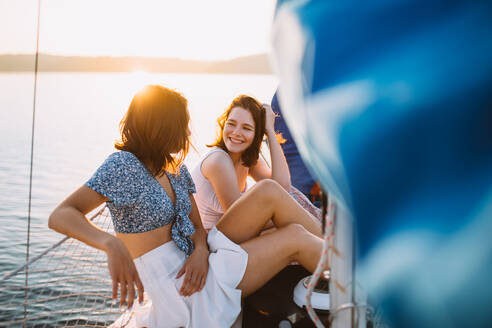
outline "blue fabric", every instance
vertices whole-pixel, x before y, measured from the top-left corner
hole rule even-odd
[[[291,184],[309,198],[310,192],[315,182],[300,155],[293,137],[292,136],[285,120],[284,119],[280,105],[278,101],[277,91],[273,97],[271,103],[272,110],[276,113],[279,114],[275,120],[274,127],[276,132],[282,134],[282,136],[286,141],[281,145],[288,164],[291,175]]]
[[[181,165],[179,174],[166,173],[176,196],[175,206],[165,190],[156,179],[134,154],[124,151],[112,153],[88,181],[85,185],[108,198],[107,205],[111,214],[115,231],[122,233],[137,233],[149,231],[172,223],[171,235],[173,240],[182,251],[189,255],[193,250],[193,244],[190,237],[195,231],[194,227],[188,216],[191,210],[190,193],[195,193],[195,186],[185,165]]]
[[[492,3],[488,1],[389,0],[357,1],[285,1],[280,1],[276,17],[275,51],[279,68],[283,113],[305,162],[323,187],[348,207],[356,222],[358,233],[358,278],[373,298],[378,301],[392,327],[492,327],[492,239],[490,235],[492,219]]]

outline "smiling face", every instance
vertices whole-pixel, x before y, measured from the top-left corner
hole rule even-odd
[[[265,111],[261,103],[254,98],[246,95],[240,95],[233,99],[231,103],[224,112],[217,120],[219,129],[216,141],[206,146],[211,147],[218,147],[231,154],[240,154],[243,166],[251,167],[257,163],[259,156],[261,145],[265,131]]]
[[[241,107],[232,108],[226,121],[223,132],[223,137],[224,143],[230,153],[242,153],[252,144],[255,136],[255,123],[252,115],[249,110],[247,110]]]

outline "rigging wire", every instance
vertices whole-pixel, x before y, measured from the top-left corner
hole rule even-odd
[[[39,45],[40,23],[41,1],[42,0],[38,0],[37,20],[36,49],[35,56],[34,79],[33,102],[32,120],[31,139],[30,167],[29,182],[29,190],[28,213],[27,242],[26,240],[26,263],[29,263],[30,241],[31,213],[32,203],[32,189],[33,163],[34,143],[35,121],[35,116],[37,93],[38,68],[39,56]],[[24,327],[26,326],[27,310],[28,282],[29,267],[27,265],[25,268],[25,277],[24,300]]]

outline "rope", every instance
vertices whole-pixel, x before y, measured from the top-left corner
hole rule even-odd
[[[39,42],[40,22],[41,0],[38,0],[38,8],[36,44],[34,78],[33,105],[32,123],[31,136],[31,144],[30,165],[29,188],[28,216],[27,238],[26,247],[26,263],[29,262],[30,240],[31,215],[32,201],[32,183],[33,163],[34,143],[35,121],[35,114],[37,94],[37,82],[39,54]],[[27,265],[25,268],[25,292],[24,296],[25,300],[24,305],[24,327],[26,326],[27,310],[28,281],[29,271]]]
[[[306,309],[311,319],[317,328],[323,328],[325,327],[312,307],[311,299],[313,291],[321,275],[327,266],[329,268],[329,260],[330,256],[329,251],[332,247],[331,243],[333,242],[333,229],[332,229],[336,215],[336,203],[332,197],[328,197],[328,205],[326,202],[326,194],[323,192],[323,224],[324,222],[323,229],[324,235],[323,246],[321,256],[316,269],[307,287],[308,287],[306,298]],[[326,204],[328,209],[326,211]]]

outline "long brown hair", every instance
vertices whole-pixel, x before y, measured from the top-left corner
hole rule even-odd
[[[188,111],[186,98],[178,92],[159,85],[148,85],[134,96],[128,109],[120,124],[121,140],[115,142],[115,148],[133,153],[141,162],[145,164],[151,173],[156,176],[161,176],[166,171],[175,173],[187,154],[190,146],[188,125],[190,118]]]
[[[229,153],[229,152],[224,142],[223,135],[225,124],[233,108],[240,107],[250,112],[253,118],[255,125],[255,132],[252,144],[242,153],[241,158],[244,165],[248,167],[254,166],[258,161],[261,145],[265,132],[265,110],[260,102],[254,98],[246,95],[240,95],[233,99],[231,103],[224,112],[217,120],[219,127],[218,135],[216,141],[212,144],[206,146],[211,147],[218,147]]]

